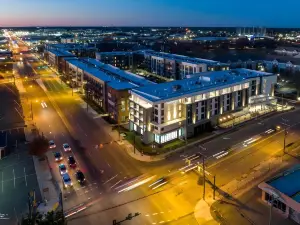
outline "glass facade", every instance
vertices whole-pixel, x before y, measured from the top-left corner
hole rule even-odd
[[[182,133],[181,129],[174,131],[161,135],[157,134],[154,135],[155,142],[161,144],[171,141],[178,138]]]

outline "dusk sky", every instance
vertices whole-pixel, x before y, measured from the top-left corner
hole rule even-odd
[[[300,0],[287,0],[277,5],[277,1],[265,0],[240,1],[238,0],[213,0],[209,1],[203,0],[83,0],[0,0],[1,5],[0,10],[0,26],[255,26],[278,27],[300,27],[300,19],[299,15]]]

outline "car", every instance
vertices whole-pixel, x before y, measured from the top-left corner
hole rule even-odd
[[[49,143],[49,147],[50,149],[55,148],[56,148],[56,145],[54,141],[52,140],[50,140]]]
[[[82,184],[83,182],[84,184],[85,178],[85,177],[82,171],[78,170],[77,170],[75,174],[77,181]]]
[[[57,161],[57,162],[62,160],[63,158],[60,152],[54,152],[53,155],[54,153],[55,161]]]
[[[68,161],[69,165],[71,168],[75,168],[76,166],[76,162],[74,157],[73,156],[69,156]]]
[[[68,171],[65,165],[64,164],[60,164],[59,167],[60,174],[62,175],[68,172]]]
[[[71,179],[68,173],[66,173],[62,175],[62,177],[64,188],[70,187],[73,186],[72,180]]]
[[[64,143],[63,146],[64,151],[66,152],[71,151],[71,148],[68,143]]]

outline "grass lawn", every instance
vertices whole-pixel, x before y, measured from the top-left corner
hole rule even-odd
[[[177,139],[166,144],[159,148],[157,147],[152,148],[152,145],[146,145],[142,143],[140,136],[134,134],[134,132],[127,131],[125,130],[121,130],[121,132],[126,134],[126,135],[125,139],[131,143],[133,146],[135,143],[136,149],[137,149],[147,155],[154,155],[166,153],[176,149],[180,147],[185,146],[186,142],[181,140]],[[191,143],[203,138],[207,137],[212,135],[212,133],[204,133],[202,134],[197,136],[190,139],[188,139],[188,143]],[[134,140],[135,138],[135,142],[134,144]]]

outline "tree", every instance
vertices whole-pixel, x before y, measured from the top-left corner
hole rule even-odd
[[[34,138],[32,142],[30,142],[29,149],[29,154],[32,155],[40,157],[42,156],[48,151],[49,147],[49,143],[47,139],[42,135],[38,135],[38,136]]]
[[[36,214],[30,217],[31,216],[27,214],[26,216],[22,218],[21,223],[21,225],[66,225],[67,223],[62,211],[59,211],[55,212],[51,211],[44,215],[43,215],[37,212]]]

